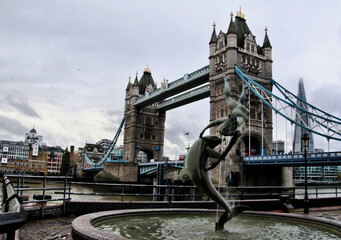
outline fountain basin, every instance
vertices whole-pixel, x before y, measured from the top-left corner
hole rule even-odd
[[[259,236],[267,238],[265,233],[268,232],[270,237],[273,238],[292,239],[300,235],[300,239],[305,239],[301,237],[306,235],[308,239],[339,239],[341,236],[341,224],[330,220],[301,215],[279,213],[257,212],[249,211],[240,215],[228,222],[225,226],[226,231],[220,232],[214,231],[214,226],[216,210],[200,209],[131,209],[127,210],[122,210],[99,212],[89,214],[81,216],[75,219],[72,224],[72,236],[73,240],[90,239],[151,239],[155,237],[154,239],[182,239],[199,239],[200,235],[204,239],[243,239],[252,239],[259,238]],[[144,232],[148,228],[152,228],[155,233]],[[141,236],[136,235],[141,231]],[[259,234],[250,236],[252,233]],[[176,232],[179,230],[183,232]]]

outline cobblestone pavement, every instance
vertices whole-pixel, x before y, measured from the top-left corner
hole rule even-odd
[[[69,216],[65,217],[47,218],[48,219],[30,221],[21,228],[17,234],[17,239],[20,240],[72,240],[71,235],[71,227],[72,221],[77,217],[73,216]],[[328,219],[341,223],[341,206],[337,207],[319,208],[314,208],[310,209],[310,216]],[[303,214],[303,209],[297,209],[292,213],[297,214]]]
[[[66,217],[61,217],[49,218],[41,220],[36,220],[27,222],[23,227],[19,229],[17,239],[20,240],[69,240],[71,239],[70,235],[71,231],[71,223],[75,217],[71,216]]]

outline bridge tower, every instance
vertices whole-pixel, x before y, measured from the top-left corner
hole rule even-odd
[[[235,65],[258,83],[270,91],[272,91],[272,84],[269,79],[272,75],[272,49],[267,32],[267,28],[265,28],[265,36],[262,46],[258,45],[256,41],[256,36],[253,35],[248,26],[244,14],[238,10],[234,20],[231,12],[231,18],[226,34],[222,31],[216,34],[215,23],[213,26],[213,31],[209,45],[209,51],[210,73],[209,81],[210,87],[210,121],[222,118],[227,117],[230,113],[225,101],[223,76],[227,76],[230,80],[231,94],[233,99],[237,101],[241,93],[242,87],[242,81],[237,75],[234,70]],[[241,157],[250,153],[253,155],[270,154],[272,142],[272,112],[270,108],[262,104],[258,98],[251,92],[251,98],[247,97],[245,101],[245,105],[250,111],[250,122],[245,129],[244,134],[240,137],[239,141],[230,152],[230,162],[233,162],[223,175],[223,180],[229,175],[230,184],[235,185],[262,185],[260,184],[271,185],[269,183],[256,179],[251,179],[248,169],[243,168],[241,162]],[[210,134],[218,135],[218,126],[210,130]],[[258,172],[251,175],[257,175],[262,173]],[[273,185],[281,185],[282,183],[275,184]],[[218,174],[213,172],[213,176]],[[227,142],[224,145],[226,148]]]
[[[164,140],[165,112],[161,112],[156,110],[155,104],[141,108],[134,107],[134,104],[136,99],[143,95],[147,95],[152,91],[156,89],[156,85],[152,77],[150,69],[147,66],[139,82],[138,80],[137,73],[134,83],[129,82],[126,89],[125,108],[124,114],[125,118],[124,133],[124,141],[123,158],[131,163],[138,163],[138,155],[141,150],[146,153],[148,160],[154,159],[156,161],[163,161],[163,156]]]

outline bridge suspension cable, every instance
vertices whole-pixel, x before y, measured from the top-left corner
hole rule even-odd
[[[291,123],[299,126],[308,131],[324,137],[329,141],[331,139],[341,141],[341,119],[330,114],[312,105],[298,97],[271,78],[271,81],[283,96],[278,96],[266,89],[246,75],[235,65],[235,71],[240,78],[244,81],[255,95],[265,104],[275,111],[275,113],[280,115]],[[303,119],[308,117],[310,120],[310,127]],[[301,103],[303,107],[299,106],[296,102]],[[302,121],[297,121],[298,118]]]
[[[85,153],[84,155],[85,159],[88,164],[93,167],[99,167],[103,162],[107,160],[110,154],[114,148],[118,139],[124,124],[125,119],[124,116],[117,131],[115,136],[111,142],[111,143],[109,147],[97,162],[94,163]]]

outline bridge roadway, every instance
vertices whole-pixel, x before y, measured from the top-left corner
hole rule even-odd
[[[283,154],[279,155],[252,156],[245,156],[242,161],[245,166],[267,165],[270,166],[304,166],[305,163],[304,154]],[[314,165],[318,166],[322,166],[341,165],[341,151],[339,152],[310,153],[307,153],[307,164],[310,166]],[[165,172],[169,172],[177,170],[182,169],[184,165],[184,161],[164,161],[160,162],[139,163],[139,175],[147,174],[145,175],[155,174],[158,169],[158,165],[163,165]],[[103,166],[99,167],[94,167],[86,169],[83,169],[83,171],[90,172],[98,172],[103,170]]]
[[[300,154],[288,154],[276,155],[254,156],[245,156],[243,159],[243,165],[268,165],[291,166],[304,166],[305,162],[304,153]],[[337,165],[341,165],[341,152],[325,152],[323,153],[307,153],[307,165],[312,166],[310,165],[324,166]]]
[[[165,173],[177,170],[182,169],[184,165],[184,161],[164,161],[160,162],[144,163],[139,163],[139,174],[141,175],[146,174],[148,175],[156,173],[158,170],[158,166],[162,165],[164,167],[164,171]]]
[[[143,107],[151,105],[162,101],[168,98],[184,92],[193,88],[209,82],[209,65],[206,66],[188,74],[186,74],[181,78],[172,82],[167,84],[166,89],[159,88],[137,99],[133,106],[137,107]],[[206,95],[201,98],[207,97]]]
[[[305,163],[304,154],[283,154],[281,155],[276,155],[254,156],[245,156],[242,161],[245,166],[265,165],[272,166],[304,166]],[[341,165],[341,152],[326,152],[322,153],[307,153],[307,164],[310,166],[314,165],[321,166]],[[163,165],[165,172],[169,172],[183,168],[184,164],[184,161],[168,161],[164,162],[142,163],[139,164],[139,175],[148,174],[152,174],[156,173],[159,165]]]

